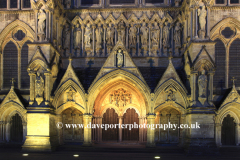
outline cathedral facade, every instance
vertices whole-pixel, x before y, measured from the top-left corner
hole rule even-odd
[[[225,145],[240,145],[240,99],[238,91],[240,86],[240,13],[239,0],[91,0],[0,0],[0,7],[0,118],[0,143],[21,143],[24,151],[53,151],[57,146],[71,142],[83,142],[83,146],[90,146],[94,143],[114,141],[119,143],[133,141],[146,144],[147,147],[153,147],[159,144],[177,144],[183,147],[188,151],[195,147],[201,147],[207,149]],[[101,128],[87,128],[87,124],[135,124],[142,125],[170,124],[185,125],[200,124],[200,128],[155,129],[147,128],[135,128],[131,130],[120,127],[106,130]],[[85,128],[75,128],[71,129],[58,127],[66,124],[84,124]]]

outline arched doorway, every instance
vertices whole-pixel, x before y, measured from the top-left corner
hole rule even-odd
[[[221,140],[222,145],[233,145],[237,144],[235,142],[235,131],[236,125],[234,121],[234,118],[229,115],[227,115],[223,120],[222,125]]]
[[[180,134],[180,130],[178,127],[180,125],[181,121],[181,113],[177,110],[171,107],[166,107],[158,112],[154,123],[158,125],[155,131],[155,141],[157,141],[159,143],[178,143],[179,141]],[[164,124],[170,125],[168,124],[177,124],[177,126],[176,130],[173,126],[173,128],[167,128],[165,129],[163,128]]]
[[[80,125],[83,124],[83,116],[82,112],[74,108],[68,108],[62,112],[62,118],[63,126],[62,130],[63,134],[63,141],[64,143],[71,142],[82,142],[84,137],[83,138],[84,132],[84,128],[81,128]],[[70,127],[66,127],[66,123],[69,126],[68,124],[72,125]]]
[[[23,141],[23,129],[22,120],[18,113],[17,113],[13,116],[12,117],[10,121],[10,142],[18,143],[22,143]]]
[[[135,110],[136,109],[127,109],[125,114],[123,116],[123,124],[126,126],[126,124],[137,124],[137,126],[139,126],[139,122],[138,115]],[[123,141],[138,141],[139,139],[139,128],[131,128],[131,130],[129,130],[129,126],[127,127],[128,128],[124,127],[123,132]]]
[[[105,127],[106,124],[110,125],[113,124],[115,124],[113,125],[118,124],[118,116],[114,109],[110,108],[112,109],[108,108],[110,109],[107,109],[105,113],[104,112],[103,116],[102,125],[103,123]],[[114,128],[108,128],[106,131],[104,127],[102,130],[102,140],[105,141],[118,141],[118,127]]]

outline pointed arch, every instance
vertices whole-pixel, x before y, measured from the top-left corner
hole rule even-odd
[[[60,86],[58,88],[55,92],[55,97],[54,95],[53,103],[52,103],[55,108],[57,109],[64,104],[68,102],[63,102],[63,103],[58,105],[57,103],[58,103],[61,98],[61,95],[65,93],[63,92],[66,92],[69,88],[73,88],[75,91],[75,92],[80,94],[81,102],[83,103],[79,104],[78,104],[76,100],[75,101],[74,103],[82,108],[83,109],[78,109],[82,112],[85,113],[86,108],[85,101],[86,101],[85,94],[84,90],[82,90],[81,86],[80,86],[75,82],[71,79],[68,80]]]
[[[150,90],[146,83],[145,83],[137,77],[134,75],[126,71],[119,69],[114,71],[113,71],[100,78],[100,79],[91,85],[88,91],[89,95],[88,99],[89,113],[93,113],[92,112],[95,102],[96,98],[98,97],[101,90],[107,86],[109,87],[114,84],[122,82],[123,83],[129,84],[129,86],[131,86],[140,93],[140,96],[142,96],[143,100],[142,100],[144,104],[141,104],[146,107],[147,112],[150,111],[151,111],[149,107],[150,107],[150,100],[151,102],[150,94]]]
[[[154,103],[155,108],[154,109],[155,111],[158,110],[158,107],[169,106],[169,105],[173,105],[180,110],[181,110],[181,112],[188,107],[189,104],[187,94],[187,90],[176,81],[174,79],[170,79],[166,81],[160,86],[159,87],[155,92]],[[165,93],[168,88],[173,88],[175,91],[175,95],[176,93],[178,98],[174,101],[166,101],[166,93]],[[182,98],[182,101],[179,100],[181,100],[180,97]]]
[[[19,26],[25,29],[26,31],[26,37],[28,37],[33,40],[35,35],[35,33],[33,29],[27,24],[26,23],[21,21],[17,19],[17,20],[14,21],[7,26],[3,30],[0,34],[0,48],[2,48],[3,43],[7,35],[15,28]]]

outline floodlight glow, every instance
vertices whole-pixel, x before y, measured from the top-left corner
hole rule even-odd
[[[72,155],[75,157],[79,157],[79,155],[75,154],[77,155]]]
[[[21,156],[28,156],[28,154],[24,154]]]
[[[154,158],[156,159],[160,159],[160,156],[155,156]]]

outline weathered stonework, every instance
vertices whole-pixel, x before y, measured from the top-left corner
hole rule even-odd
[[[147,147],[154,147],[156,143],[176,143],[185,148],[187,152],[211,152],[202,148],[213,148],[214,153],[218,152],[215,147],[230,143],[234,145],[240,145],[240,102],[237,85],[239,81],[234,79],[232,84],[230,75],[239,76],[238,72],[229,66],[239,64],[237,49],[232,49],[234,42],[238,40],[240,31],[239,7],[232,4],[218,4],[212,0],[186,0],[180,1],[176,0],[171,4],[165,0],[161,3],[154,4],[148,3],[145,0],[123,5],[111,4],[109,0],[100,0],[98,4],[86,5],[69,1],[49,0],[31,1],[31,8],[20,8],[20,4],[16,9],[5,8],[0,10],[0,103],[0,143],[13,142],[12,118],[17,114],[21,117],[22,134],[19,139],[23,146],[23,151],[52,151],[56,146],[69,142],[83,142],[83,146],[91,146],[93,142],[99,142],[104,141],[104,134],[113,135],[100,129],[91,129],[87,128],[72,130],[58,129],[55,125],[59,122],[67,123],[96,124],[107,124],[107,113],[109,117],[115,117],[108,122],[117,122],[121,125],[131,121],[127,117],[130,113],[140,125],[166,124],[169,122],[177,124],[200,124],[201,129],[179,129],[175,130],[151,129],[139,129],[134,136],[141,143],[145,143]],[[226,142],[222,133],[228,133],[224,126],[225,118],[230,116],[235,127],[234,140]],[[116,141],[129,140],[124,129],[118,128]],[[11,76],[15,76],[16,83],[8,86]],[[23,88],[22,84],[27,84],[29,88]],[[227,90],[232,87],[232,92]],[[220,50],[221,46],[226,50]],[[16,57],[11,56],[15,52]],[[218,88],[222,93],[217,92]],[[236,62],[231,60],[236,58]]]

